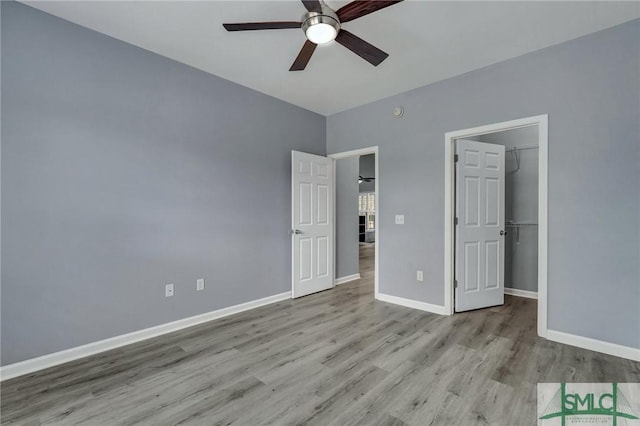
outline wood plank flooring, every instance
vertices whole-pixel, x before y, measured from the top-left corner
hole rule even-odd
[[[409,425],[532,425],[536,423],[536,382],[640,382],[640,364],[626,360],[539,339],[536,335],[536,300],[508,297],[504,306],[445,317],[375,301],[373,297],[373,245],[361,245],[362,279],[294,301],[284,301],[4,382],[1,386],[1,423],[28,425],[130,425],[137,424],[160,425]]]

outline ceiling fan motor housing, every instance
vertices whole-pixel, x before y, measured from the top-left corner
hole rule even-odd
[[[335,30],[334,38],[340,30],[340,22],[336,13],[324,4],[322,4],[320,11],[311,11],[304,14],[301,19],[302,23],[301,27],[308,39],[309,37],[308,29],[318,24],[322,24],[330,26]],[[328,41],[334,40],[332,39]]]

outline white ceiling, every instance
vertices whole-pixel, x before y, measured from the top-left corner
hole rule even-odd
[[[303,31],[295,29],[228,33],[221,23],[279,20],[298,20],[305,10],[299,1],[24,1],[29,5],[73,22],[324,115],[328,115],[565,41],[640,17],[640,2],[586,2],[578,1],[562,2],[406,1],[345,24],[345,28],[390,54],[389,58],[375,68],[340,45],[333,43],[317,48],[305,71],[292,72],[288,70],[305,40]],[[328,5],[336,9],[349,2],[327,0]]]

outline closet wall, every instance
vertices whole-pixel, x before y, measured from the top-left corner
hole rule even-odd
[[[505,221],[507,230],[505,252],[505,287],[537,292],[538,238],[538,148],[538,131],[536,126],[479,136],[471,139],[483,142],[503,145],[506,149],[505,158]]]

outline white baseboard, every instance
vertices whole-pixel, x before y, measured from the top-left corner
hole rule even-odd
[[[379,293],[376,295],[376,299],[385,302],[403,306],[415,309],[437,314],[442,315],[449,315],[444,306],[431,304],[427,303],[385,294]]]
[[[145,329],[121,335],[76,347],[0,367],[0,381],[6,380],[71,361],[144,340],[231,315],[266,305],[291,298],[291,292],[283,293],[236,305],[210,312],[174,321]]]
[[[538,293],[536,292],[505,287],[504,288],[504,294],[509,295],[520,297],[535,299],[539,298],[538,297]]]
[[[584,337],[548,329],[546,332],[546,338],[553,341],[581,348],[603,353],[640,362],[640,349],[620,345]]]
[[[361,275],[359,273],[355,274],[354,274],[334,279],[334,285],[338,285],[357,280],[361,279]]]

